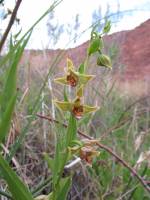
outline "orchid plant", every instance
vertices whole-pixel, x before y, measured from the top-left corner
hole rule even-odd
[[[86,74],[86,71],[88,64],[87,62],[92,55],[94,54],[98,55],[97,60],[97,65],[106,67],[111,69],[111,62],[108,56],[107,56],[102,53],[103,45],[102,35],[110,30],[110,23],[106,23],[102,33],[100,34],[93,30],[91,34],[91,38],[87,52],[87,57],[84,63],[80,65],[79,70],[75,67],[71,59],[67,58],[66,71],[65,75],[61,77],[54,79],[54,82],[62,85],[70,87],[74,92],[75,96],[71,100],[67,97],[64,101],[56,99],[53,100],[54,105],[62,112],[69,112],[70,114],[69,122],[67,127],[67,131],[63,139],[64,143],[59,137],[56,136],[56,147],[55,154],[54,158],[50,158],[46,153],[45,158],[47,161],[52,174],[52,191],[45,199],[48,197],[49,200],[66,200],[68,192],[71,185],[71,181],[72,175],[69,175],[69,177],[63,177],[64,169],[68,162],[72,161],[76,157],[80,158],[81,161],[83,161],[92,167],[92,162],[95,157],[99,156],[100,152],[97,149],[96,144],[99,140],[81,140],[77,135],[77,121],[84,117],[84,115],[97,111],[100,108],[96,106],[86,105],[84,102],[84,89],[89,81],[95,77],[95,75]]]

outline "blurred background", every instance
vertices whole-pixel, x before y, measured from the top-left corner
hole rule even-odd
[[[34,49],[48,49],[67,48],[74,47],[88,40],[90,33],[91,29],[89,27],[94,23],[99,21],[100,24],[104,23],[105,18],[109,18],[112,23],[111,33],[116,32],[123,30],[127,30],[132,29],[140,24],[150,18],[150,0],[107,0],[103,1],[97,0],[90,1],[84,0],[63,0],[59,6],[51,13],[43,19],[41,23],[36,27],[33,33],[27,48]],[[23,33],[34,23],[37,18],[41,16],[44,12],[55,0],[46,0],[37,2],[28,0],[24,0],[21,5],[17,16],[18,20],[13,28],[13,32],[19,31],[21,28]],[[3,0],[4,6],[0,5],[0,32],[3,32],[9,19],[12,10],[14,6],[15,0]],[[84,34],[81,34],[84,30]]]

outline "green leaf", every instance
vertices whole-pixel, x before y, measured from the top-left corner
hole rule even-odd
[[[139,186],[136,190],[135,193],[134,193],[132,198],[138,200],[143,200],[144,198],[144,191],[143,187]]]
[[[97,64],[98,66],[102,66],[112,69],[112,66],[111,61],[109,57],[103,54],[99,54],[101,55],[97,58]]]
[[[16,100],[16,95],[12,97],[9,102],[7,106],[7,108],[4,114],[0,123],[0,141],[1,143],[7,134],[8,133],[11,121],[11,119],[14,108]]]
[[[7,105],[10,99],[16,92],[17,73],[17,66],[20,60],[25,47],[31,35],[31,31],[30,33],[26,39],[24,40],[22,45],[18,47],[17,51],[16,52],[12,57],[13,57],[12,66],[11,64],[10,68],[5,85],[3,91],[0,103],[1,103],[1,108],[2,116],[5,111],[7,107]]]
[[[99,38],[98,36],[97,38],[92,40],[90,46],[88,50],[88,55],[90,56],[92,54],[101,50],[103,46],[102,38],[101,37]]]
[[[8,164],[4,159],[0,153],[0,169],[2,173],[3,177],[7,183],[10,191],[14,200],[33,200],[32,196],[28,189],[19,178],[14,171],[10,168]]]
[[[65,178],[64,178],[60,180],[60,190],[58,195],[56,199],[57,200],[66,200],[68,192],[68,191],[71,185],[71,178],[69,177]]]
[[[78,71],[80,74],[83,74],[85,69],[84,68],[84,63],[80,64]]]
[[[111,21],[106,21],[103,31],[103,33],[108,33],[110,31],[111,27]]]
[[[54,164],[53,177],[53,185],[55,188],[55,184],[56,185],[59,178],[60,166],[62,161],[61,158],[61,150],[59,142],[57,142],[55,152]]]
[[[22,28],[14,35],[15,40],[16,38],[17,40],[17,37],[21,34]]]
[[[30,28],[21,38],[17,43],[11,52],[11,53],[9,52],[5,58],[5,59],[0,60],[0,67],[8,61],[10,55],[14,49],[18,49],[17,48],[24,39],[33,29],[42,19],[56,8],[63,0],[56,0],[47,10]],[[36,118],[33,116],[31,116],[26,125],[25,125],[17,139],[12,146],[10,150],[10,153],[7,159],[8,159],[9,163],[17,150],[21,145],[25,137],[25,136],[28,132],[29,126],[30,128],[31,122]],[[32,115],[36,113],[39,108],[39,106],[41,94],[47,82],[47,80],[49,76],[52,71],[53,67],[55,66],[57,61],[59,60],[62,53],[58,53],[60,54],[56,57],[58,58],[54,58],[52,66],[49,71],[47,76],[46,76],[44,81],[40,89],[32,107],[30,114]]]

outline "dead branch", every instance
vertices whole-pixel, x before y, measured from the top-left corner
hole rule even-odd
[[[12,26],[16,18],[17,12],[22,1],[23,0],[18,0],[16,3],[15,7],[10,18],[8,25],[4,33],[0,42],[0,53],[6,40]]]

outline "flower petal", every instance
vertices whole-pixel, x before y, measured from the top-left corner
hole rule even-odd
[[[70,71],[68,70],[73,70],[74,69],[74,65],[71,59],[67,58],[67,70]]]
[[[77,75],[79,76],[79,84],[85,84],[91,79],[95,77],[94,75],[90,75],[81,74]]]
[[[55,82],[62,84],[68,84],[66,77],[65,75],[64,77],[62,77],[54,79]]]
[[[98,107],[94,107],[86,105],[83,105],[83,113],[85,114],[89,113],[94,112],[98,109],[100,109]]]
[[[72,102],[64,102],[55,100],[53,101],[55,105],[58,109],[59,109],[63,111],[71,111],[73,104]]]

